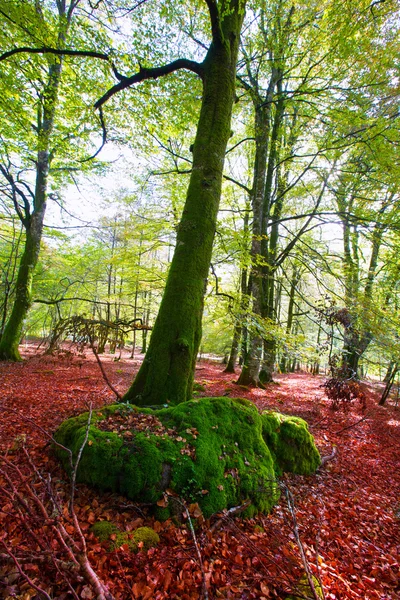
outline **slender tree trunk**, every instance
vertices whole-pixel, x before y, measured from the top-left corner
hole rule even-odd
[[[293,269],[290,287],[289,297],[288,312],[286,328],[286,335],[289,336],[291,332],[292,328],[294,311],[294,305],[297,286],[299,282],[300,278],[300,273],[296,266],[293,266]],[[287,366],[289,358],[287,352],[284,352],[281,359],[280,368],[281,372],[284,373],[287,371]]]
[[[261,238],[263,215],[263,209],[266,175],[267,170],[266,166],[268,152],[270,125],[270,104],[275,86],[275,80],[272,74],[267,97],[270,102],[262,102],[258,95],[253,99],[255,106],[255,127],[256,149],[253,177],[252,203],[253,217],[251,254],[252,260],[251,285],[253,312],[256,316],[261,316],[262,274],[262,268],[260,263],[261,249]],[[261,364],[263,339],[255,326],[250,331],[250,343],[244,361],[241,373],[237,381],[238,385],[251,386],[259,385],[259,375]]]
[[[158,315],[153,330],[146,356],[135,380],[125,396],[125,400],[138,405],[156,405],[186,401],[191,399],[196,359],[201,339],[201,326],[204,298],[206,288],[221,192],[223,168],[227,143],[230,136],[231,114],[235,91],[237,54],[245,2],[235,0],[212,5],[219,11],[220,19],[214,26],[217,30],[204,63],[202,104],[193,151],[193,167],[182,217],[178,228],[176,245]]]
[[[239,346],[242,330],[241,320],[237,320],[235,324],[231,348],[226,368],[225,367],[224,372],[229,373],[235,373],[235,369],[239,348]]]
[[[62,57],[56,57],[52,56],[49,60],[48,78],[41,95],[41,103],[38,113],[38,140],[34,197],[32,213],[29,207],[25,205],[25,217],[21,218],[26,230],[25,246],[19,266],[16,285],[14,305],[0,341],[0,359],[19,361],[21,358],[18,347],[22,332],[25,319],[32,303],[32,286],[33,274],[38,261],[46,207],[48,175],[51,159],[50,144],[55,118],[59,86],[61,81]],[[60,31],[58,39],[59,46],[63,45],[65,41],[66,31],[69,24],[65,16],[65,6],[60,11]],[[15,183],[11,181],[12,189],[15,194]]]
[[[387,381],[386,384],[385,389],[379,402],[380,407],[381,406],[385,405],[387,399],[389,395],[395,379],[396,375],[398,371],[398,364],[394,362],[393,367],[390,376]]]
[[[231,373],[235,373],[237,358],[239,351],[239,347],[243,330],[243,323],[248,304],[247,287],[248,284],[247,279],[247,268],[243,268],[241,271],[240,292],[240,313],[235,323],[230,355],[224,372]],[[245,229],[247,228],[248,220],[248,216],[246,216],[245,223]]]
[[[390,379],[392,375],[394,367],[395,367],[395,361],[392,359],[391,359],[388,366],[386,373],[383,379],[383,381],[386,385]]]

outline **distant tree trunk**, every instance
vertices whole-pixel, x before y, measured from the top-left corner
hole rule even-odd
[[[312,370],[312,374],[314,375],[318,375],[320,370],[320,362],[319,357],[320,341],[322,329],[321,324],[320,324],[318,328],[317,341],[317,347],[318,357],[316,361],[314,362]]]
[[[283,208],[284,190],[285,185],[280,173],[280,167],[277,168],[284,106],[284,98],[282,92],[282,75],[280,70],[276,70],[276,84],[278,99],[272,128],[264,198],[262,232],[261,252],[264,259],[262,270],[263,274],[262,281],[261,316],[268,322],[272,324],[277,322],[275,309],[276,275],[277,266],[276,262],[279,236],[279,222]],[[260,380],[263,384],[272,382],[276,356],[276,340],[272,332],[270,336],[264,342],[262,367],[260,373]],[[274,200],[273,188],[274,180],[277,180],[277,195]],[[271,230],[267,236],[269,226]]]
[[[390,380],[393,372],[393,370],[395,367],[395,361],[392,359],[391,359],[388,366],[386,373],[383,379],[383,382],[386,383]]]
[[[251,291],[253,306],[253,313],[261,317],[262,285],[262,268],[260,263],[261,251],[261,240],[266,177],[267,173],[267,160],[269,143],[271,102],[276,84],[275,73],[273,73],[270,79],[268,91],[266,97],[268,101],[262,101],[257,93],[253,89],[253,101],[255,112],[255,121],[254,125],[256,144],[255,160],[254,164],[252,194],[252,202],[253,220],[251,253],[252,261],[251,284]],[[260,384],[259,376],[261,364],[263,340],[256,326],[252,326],[250,334],[250,343],[242,366],[242,370],[237,383],[246,386],[256,386]]]
[[[240,310],[239,317],[236,319],[230,353],[224,372],[231,373],[235,373],[236,362],[239,351],[239,347],[242,334],[244,317],[248,305],[247,284],[248,286],[247,277],[247,268],[243,268],[241,271]],[[245,228],[247,227],[248,219],[248,214],[245,221]]]
[[[224,372],[229,373],[235,373],[235,368],[239,349],[239,345],[241,336],[242,328],[241,322],[238,319],[235,324],[232,342],[231,348],[226,368],[225,367]]]
[[[135,380],[125,396],[125,400],[142,406],[182,402],[191,399],[196,359],[201,339],[201,326],[204,298],[210,264],[221,192],[223,168],[227,143],[231,133],[231,115],[235,92],[237,55],[245,2],[239,0],[223,1],[209,5],[219,13],[213,18],[213,40],[203,64],[203,92],[201,109],[193,151],[193,166],[184,209],[177,232],[177,239],[164,293],[145,358]]]
[[[347,198],[345,193],[340,187],[337,196],[337,202],[340,213],[339,215],[342,222],[344,247],[343,262],[345,285],[346,307],[348,311],[348,319],[343,323],[344,329],[344,340],[342,356],[342,377],[347,378],[357,378],[360,358],[367,348],[373,338],[368,321],[368,310],[371,310],[372,293],[378,266],[378,259],[385,227],[381,222],[375,223],[372,235],[372,245],[368,273],[364,290],[360,291],[359,244],[359,235],[356,224],[352,224],[349,216],[353,210],[354,196]],[[382,216],[394,195],[390,195],[382,204],[379,214]],[[364,307],[365,315],[358,314],[360,304]],[[357,316],[360,316],[361,326],[357,324]]]
[[[297,288],[300,278],[300,270],[295,266],[293,266],[292,276],[291,279],[289,296],[288,313],[286,327],[286,335],[289,336],[291,332],[292,328],[294,311],[295,299]],[[281,372],[285,373],[287,369],[288,357],[288,353],[284,352],[281,359],[280,368]]]
[[[398,365],[396,362],[393,366],[393,368],[389,378],[386,384],[385,389],[379,402],[380,407],[381,406],[385,405],[387,399],[389,395],[395,379],[396,375],[398,371]]]

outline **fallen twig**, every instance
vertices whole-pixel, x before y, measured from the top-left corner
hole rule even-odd
[[[116,396],[119,401],[122,401],[122,396],[110,381],[106,373],[102,363],[96,350],[94,344],[92,337],[89,332],[87,333],[91,349],[95,357],[101,371],[103,377],[106,383]]]
[[[1,474],[8,485],[9,490],[3,485],[0,491],[3,495],[14,504],[20,523],[40,551],[39,559],[45,555],[66,583],[73,597],[79,599],[70,580],[71,574],[75,571],[74,580],[82,580],[78,572],[84,577],[96,594],[97,600],[113,600],[113,596],[92,567],[88,556],[86,542],[75,511],[74,500],[76,477],[80,460],[89,435],[93,407],[90,404],[86,433],[74,463],[72,451],[59,444],[68,454],[71,470],[71,488],[69,506],[69,513],[74,529],[69,529],[64,523],[65,514],[58,501],[49,476],[45,478],[37,468],[25,446],[21,446],[29,469],[27,474],[6,456],[0,456],[0,461],[5,465],[1,469]],[[46,598],[51,598],[46,592],[32,581],[19,559],[3,537],[1,544],[23,578],[35,589]],[[61,561],[60,550],[67,555],[68,561]],[[38,425],[37,427],[56,444],[54,439]],[[38,526],[40,530],[40,535],[35,531]]]
[[[202,576],[202,594],[204,600],[208,600],[209,596],[208,595],[207,582],[205,574],[203,562],[201,553],[200,549],[194,529],[190,514],[185,502],[179,498],[174,495],[174,501],[178,502],[183,508],[189,524],[189,527],[192,537],[196,551],[201,572]],[[168,495],[163,496],[168,500]]]
[[[321,469],[324,465],[335,457],[337,453],[337,447],[335,444],[332,449],[332,453],[328,455],[322,457],[321,460],[320,467],[319,465],[318,469]]]
[[[299,551],[301,559],[307,578],[310,589],[315,600],[320,600],[320,597],[316,591],[313,579],[313,575],[310,568],[303,546],[300,536],[298,528],[296,515],[293,496],[288,486],[281,482],[280,481],[279,486],[284,490],[290,514],[291,514],[293,525],[293,531]],[[323,590],[321,582],[319,583]]]
[[[242,504],[231,508],[224,512],[221,518],[216,521],[210,529],[211,533],[213,533],[222,526],[223,523],[227,518],[235,516],[245,511],[249,507],[251,503],[250,498]]]
[[[360,419],[356,422],[339,430],[335,432],[332,432],[336,435],[341,433],[346,430],[350,429],[356,426],[360,423],[364,421],[369,415],[369,413],[367,413]]]

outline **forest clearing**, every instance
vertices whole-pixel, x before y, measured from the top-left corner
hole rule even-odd
[[[329,455],[335,444],[338,453],[314,475],[307,477],[286,474],[283,479],[293,495],[299,535],[311,570],[321,580],[326,599],[399,599],[400,521],[399,517],[400,414],[394,398],[383,408],[377,405],[383,386],[369,382],[362,383],[368,399],[365,411],[355,402],[348,411],[332,410],[321,388],[324,377],[301,373],[280,375],[267,390],[238,388],[231,374],[224,374],[222,365],[199,361],[195,379],[204,387],[203,396],[239,395],[251,399],[259,409],[271,408],[307,419],[321,455]],[[87,552],[93,567],[116,598],[159,599],[173,598],[187,600],[201,598],[202,576],[194,543],[187,523],[157,522],[146,507],[130,504],[124,497],[95,491],[78,484],[75,495],[76,513],[87,541]],[[0,364],[2,402],[0,428],[2,450],[10,449],[7,457],[29,472],[21,447],[22,439],[36,468],[44,475],[48,473],[62,501],[66,501],[69,483],[50,450],[48,441],[36,424],[51,434],[65,418],[84,411],[90,401],[96,407],[116,400],[105,384],[93,356],[59,358],[38,355],[28,346],[27,363]],[[299,554],[291,515],[284,494],[270,515],[259,515],[251,519],[216,515],[196,527],[196,536],[210,598],[250,599],[255,598],[285,598],[294,591],[304,569]],[[3,535],[28,576],[53,598],[69,598],[65,581],[53,569],[43,570],[43,552],[33,549],[31,541],[10,503],[2,495],[0,513]],[[159,533],[160,541],[157,547],[133,553],[126,545],[110,550],[109,542],[100,542],[89,530],[99,520],[113,521],[123,532],[149,525]],[[29,598],[41,597],[21,576],[13,563],[2,556],[0,578],[3,598]],[[110,381],[122,392],[127,388],[141,358],[115,360],[106,354],[104,366]],[[68,568],[66,572],[79,598],[95,598],[86,582],[77,584]],[[27,517],[26,527],[36,527]],[[222,518],[217,529],[212,528]]]

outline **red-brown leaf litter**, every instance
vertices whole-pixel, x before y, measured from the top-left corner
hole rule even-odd
[[[382,385],[369,382],[362,384],[368,401],[366,408],[354,402],[347,411],[333,410],[321,387],[325,377],[301,373],[275,376],[275,382],[264,389],[247,389],[235,385],[235,375],[225,374],[223,365],[209,362],[198,362],[196,381],[204,386],[203,396],[245,397],[252,400],[260,410],[272,409],[306,418],[322,456],[331,454],[336,445],[336,454],[315,475],[308,477],[285,475],[281,500],[271,514],[245,520],[238,516],[218,515],[197,525],[194,535],[186,522],[156,522],[149,507],[134,504],[125,498],[110,493],[103,494],[82,485],[76,487],[75,508],[87,545],[87,555],[94,570],[116,599],[166,599],[193,600],[205,597],[204,582],[209,598],[248,599],[286,598],[291,592],[310,596],[296,585],[305,573],[297,542],[299,536],[310,570],[321,582],[326,600],[386,600],[400,598],[399,570],[400,548],[400,411],[393,397],[384,408],[377,406]],[[51,434],[64,419],[86,410],[89,404],[97,408],[116,399],[107,386],[93,357],[70,354],[55,356],[43,356],[32,345],[22,348],[25,360],[20,364],[0,363],[0,448],[12,464],[16,464],[39,492],[40,485],[52,485],[67,515],[70,482],[52,454],[50,442],[44,431]],[[46,566],[51,552],[56,553],[50,525],[38,526],[37,536],[46,536],[47,551],[33,533],[27,536],[26,526],[35,528],[23,512],[3,473],[0,477],[2,492],[0,496],[0,597],[24,599],[48,597],[57,599],[97,597],[87,580],[74,576],[72,560],[71,579],[60,574],[62,569],[68,573],[69,563],[53,560],[51,568]],[[122,530],[130,532],[140,526],[152,526],[160,536],[158,547],[133,553],[127,544],[112,548],[108,542],[100,542],[89,529],[98,520],[112,521]],[[123,394],[128,387],[143,357],[138,355],[132,359],[126,354],[118,361],[108,354],[101,358],[111,383]],[[289,490],[294,500],[296,524],[284,490]],[[200,568],[198,549],[203,560]]]

